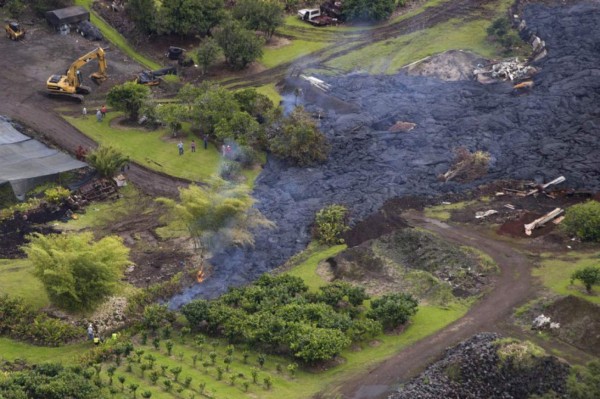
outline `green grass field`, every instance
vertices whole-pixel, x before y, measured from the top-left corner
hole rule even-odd
[[[533,269],[532,274],[540,278],[543,284],[553,291],[561,295],[574,295],[594,303],[600,304],[600,285],[593,286],[593,295],[588,295],[582,283],[577,281],[571,286],[570,279],[571,274],[578,269],[589,266],[598,266],[600,263],[600,252],[590,252],[586,253],[576,252],[563,255],[560,258],[553,254],[543,254],[541,260],[541,264],[539,268]]]
[[[262,57],[259,61],[269,69],[281,64],[292,61],[297,58],[311,53],[326,47],[329,43],[322,41],[293,40],[290,44],[277,48],[265,48]]]
[[[93,347],[91,343],[85,343],[55,347],[43,347],[31,345],[4,338],[0,338],[0,359],[12,361],[16,359],[23,359],[33,363],[56,362],[61,362],[65,364],[75,363],[78,357]]]
[[[43,308],[49,304],[49,300],[41,282],[33,276],[33,266],[27,259],[0,259],[0,295],[8,294],[11,297],[19,297],[23,298],[25,302],[30,304],[36,308]],[[3,352],[0,349],[0,354]]]
[[[424,213],[426,217],[442,221],[446,221],[450,220],[453,211],[463,209],[469,205],[473,204],[473,201],[462,201],[456,203],[448,204],[444,204],[428,207],[424,209]]]
[[[197,145],[197,153],[190,152],[190,145],[192,138],[190,133],[182,133],[173,139],[165,129],[160,129],[153,131],[147,131],[131,128],[114,128],[110,126],[110,122],[123,114],[111,111],[104,122],[98,123],[95,117],[88,116],[88,118],[64,116],[67,121],[99,144],[113,146],[129,157],[135,162],[152,169],[174,176],[196,181],[204,181],[217,172],[221,159],[219,152],[211,143],[207,151],[202,148],[202,141],[195,137]],[[180,140],[184,142],[185,152],[183,156],[178,155],[177,144]]]
[[[327,282],[316,273],[318,264],[322,261],[337,254],[346,249],[346,245],[337,245],[337,246],[321,248],[315,243],[311,243],[308,249],[301,255],[304,260],[285,273],[287,274],[302,278],[311,291],[317,291],[319,287],[324,286]]]

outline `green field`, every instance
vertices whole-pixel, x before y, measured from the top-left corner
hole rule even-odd
[[[594,303],[600,304],[600,285],[594,286],[592,295],[587,294],[582,283],[577,281],[571,286],[570,279],[571,274],[578,269],[590,266],[598,266],[600,263],[600,252],[590,252],[586,253],[576,252],[563,255],[559,257],[553,254],[542,254],[540,267],[533,269],[532,274],[540,279],[544,285],[553,291],[561,295],[574,295]]]
[[[93,347],[91,343],[83,343],[58,347],[43,347],[31,345],[0,337],[0,359],[12,361],[16,359],[22,359],[32,363],[55,362],[61,362],[65,364],[72,364],[77,362],[78,357]]]
[[[221,159],[219,152],[211,143],[207,151],[202,148],[202,141],[196,137],[197,153],[190,152],[190,146],[192,134],[184,132],[174,138],[170,136],[166,129],[158,129],[154,131],[148,131],[132,128],[111,127],[110,123],[116,118],[122,116],[122,113],[110,112],[102,123],[98,123],[95,117],[88,118],[64,116],[67,121],[98,143],[115,147],[124,154],[130,156],[131,160],[142,165],[154,170],[178,177],[194,181],[204,181],[217,172]],[[177,144],[180,140],[184,142],[185,152],[183,156],[178,155]]]
[[[21,297],[26,302],[37,308],[43,308],[49,304],[49,300],[41,282],[33,276],[33,266],[27,259],[0,259],[0,295],[6,294],[12,297]],[[3,352],[0,349],[0,354]]]

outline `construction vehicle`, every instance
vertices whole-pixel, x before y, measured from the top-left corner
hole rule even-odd
[[[15,41],[20,39],[24,37],[25,33],[25,31],[18,22],[9,22],[9,23],[5,25],[5,30],[8,38]]]
[[[82,85],[82,79],[80,69],[90,61],[94,59],[98,59],[98,71],[89,76],[97,85],[107,79],[107,65],[105,57],[105,50],[99,47],[94,50],[77,59],[68,69],[65,75],[51,75],[47,81],[47,91],[48,95],[57,97],[59,96],[72,98],[82,102],[84,98],[81,94],[88,94],[92,91],[90,87]]]

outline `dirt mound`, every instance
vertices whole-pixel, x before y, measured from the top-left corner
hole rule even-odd
[[[450,50],[427,58],[411,64],[403,68],[401,72],[414,76],[424,76],[433,77],[447,81],[468,80],[473,80],[473,70],[480,64],[486,64],[487,60],[469,51],[455,50]]]
[[[560,362],[555,357],[545,356],[530,344],[513,341],[499,342],[499,334],[481,333],[447,350],[443,359],[428,367],[422,375],[407,384],[397,392],[388,398],[393,399],[428,399],[451,398],[487,398],[491,399],[526,398],[534,394],[541,395],[552,390],[560,397],[564,397],[569,366]],[[511,346],[518,346],[518,350],[514,355],[510,352]]]
[[[385,207],[361,221],[343,235],[343,238],[348,247],[354,247],[368,240],[377,238],[397,230],[408,226],[406,222],[400,215],[402,209],[389,205],[387,208]]]
[[[583,350],[588,351],[596,356],[600,356],[600,306],[591,303],[575,296],[567,296],[556,301],[546,308],[545,313],[551,318],[553,322],[559,322],[561,327],[557,331],[559,338]]]

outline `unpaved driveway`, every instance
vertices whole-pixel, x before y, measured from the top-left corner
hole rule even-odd
[[[56,112],[56,108],[72,106],[72,103],[48,98],[43,95],[46,80],[50,75],[63,72],[78,57],[95,48],[96,44],[75,35],[63,36],[53,33],[46,25],[39,24],[28,28],[27,38],[17,43],[4,38],[0,39],[0,114],[27,125],[41,134],[49,141],[73,154],[79,145],[88,148],[97,146],[94,142],[62,119]],[[127,174],[129,179],[146,193],[156,196],[172,196],[177,194],[177,188],[188,183],[133,164]],[[89,110],[99,103],[110,86],[130,78],[140,67],[116,50],[110,50],[107,54],[109,81],[99,88],[87,82],[95,91],[85,100]],[[82,68],[84,78],[97,68],[95,60]],[[98,43],[104,47],[107,43]]]
[[[391,358],[359,375],[349,379],[337,391],[344,398],[360,399],[386,397],[391,387],[400,382],[406,381],[420,372],[430,363],[440,357],[445,349],[477,333],[485,331],[503,331],[502,323],[510,317],[514,307],[528,300],[533,294],[533,282],[530,272],[531,264],[526,257],[505,243],[487,237],[470,227],[454,226],[435,220],[426,218],[417,212],[411,211],[404,215],[412,226],[424,228],[455,244],[477,248],[492,257],[501,270],[490,292],[472,307],[465,316],[434,334],[410,346]]]

